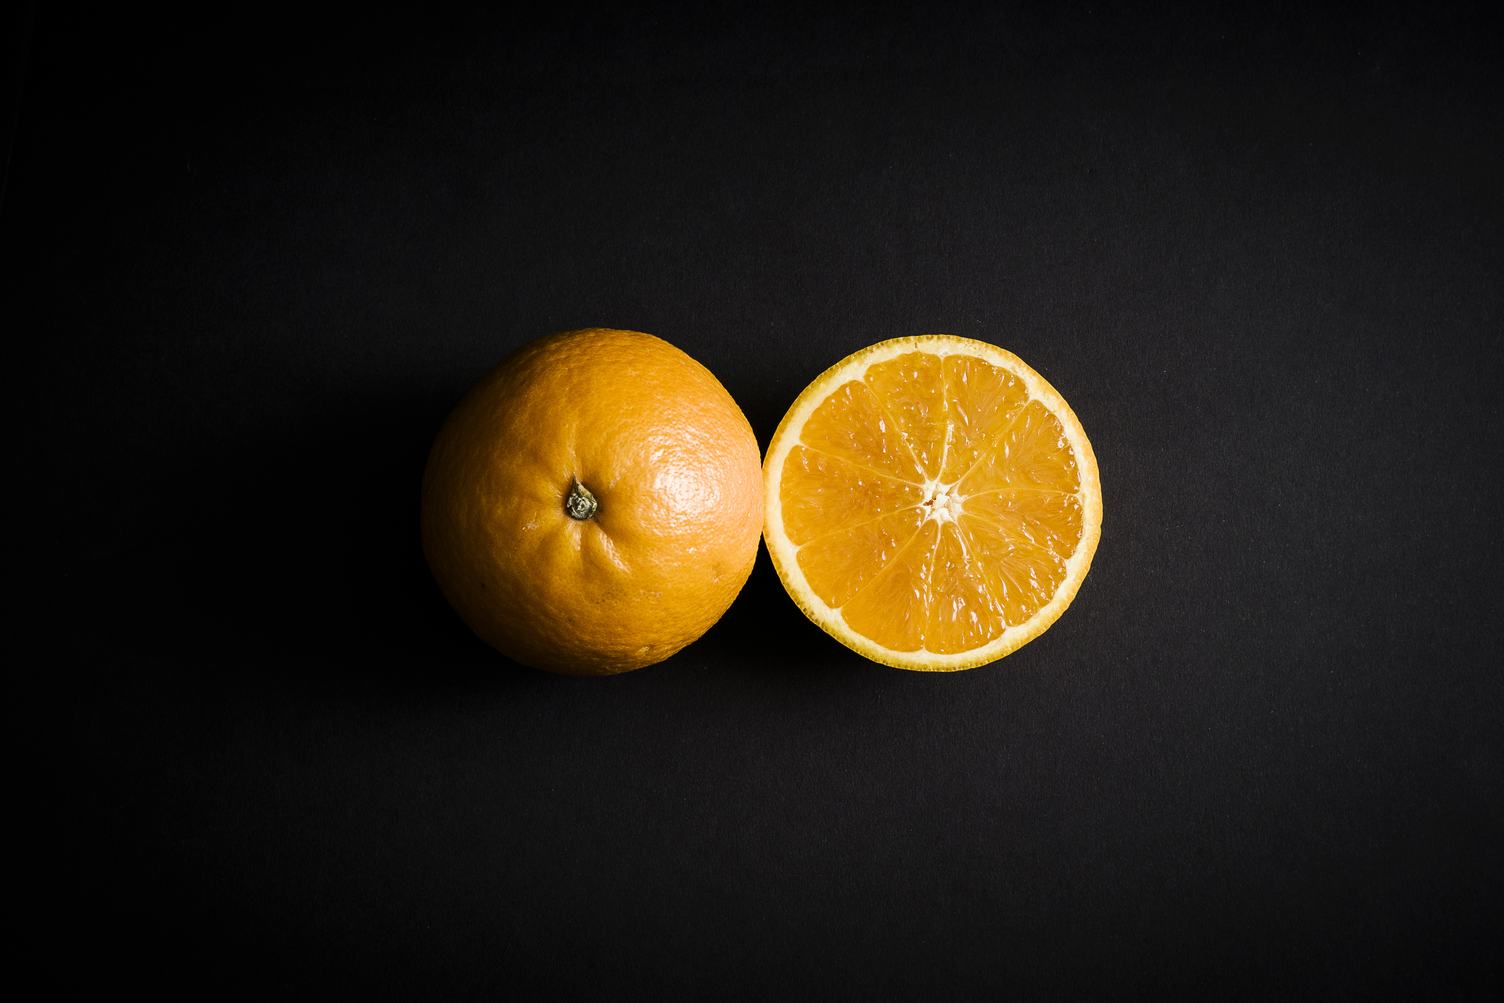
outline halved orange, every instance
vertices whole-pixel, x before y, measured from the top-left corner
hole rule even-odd
[[[942,671],[969,668],[999,659],[1043,633],[1069,606],[1088,570],[1100,535],[1102,502],[1096,458],[1081,424],[1060,394],[1025,362],[992,344],[948,335],[929,335],[884,341],[861,350],[831,367],[802,392],[779,425],[765,457],[765,541],[786,590],[809,618],[843,644],[875,661],[904,669]]]

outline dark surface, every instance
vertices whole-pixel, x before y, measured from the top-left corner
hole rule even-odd
[[[20,405],[19,639],[10,717],[35,849],[22,866],[46,891],[22,904],[24,964],[67,994],[88,985],[280,999],[318,983],[361,996],[864,998],[1138,995],[1179,990],[1222,996],[1479,995],[1499,987],[1504,797],[1500,574],[1501,93],[1496,37],[1450,4],[1318,24],[1291,13],[1147,20],[1093,5],[1051,15],[658,17],[618,12],[455,23],[92,12],[48,5],[13,19],[20,112],[3,209],[9,372]],[[1097,561],[1073,607],[1046,636],[994,667],[934,678],[868,665],[803,620],[762,557],[738,604],[704,639],[663,665],[600,682],[555,678],[508,665],[467,634],[428,581],[415,543],[416,488],[427,443],[458,394],[510,348],[547,331],[594,324],[647,329],[680,345],[719,374],[765,443],[786,405],[823,366],[882,337],[946,330],[1012,348],[1061,388],[1094,440],[1107,512]]]

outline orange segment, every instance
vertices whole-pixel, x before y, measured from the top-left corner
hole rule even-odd
[[[980,358],[953,354],[944,358],[951,442],[948,461],[941,480],[953,482],[972,469],[1028,400],[1027,392],[1017,376]]]
[[[1066,574],[1065,562],[1061,555],[1009,533],[1002,528],[979,518],[967,517],[961,523],[971,550],[979,556],[980,573],[985,580],[990,593],[1001,608],[1006,624],[1013,626],[1026,622],[1037,613],[1054,594]]]
[[[919,481],[923,479],[912,452],[903,440],[898,429],[882,408],[872,390],[861,382],[851,381],[834,390],[809,418],[799,435],[800,441],[815,449],[906,480]]]
[[[1024,490],[1014,492],[994,491],[968,496],[963,506],[967,513],[983,518],[999,527],[1011,538],[1022,539],[1058,554],[1070,554],[1075,550],[1083,531],[1081,500],[1075,495],[1061,492]]]
[[[918,485],[895,479],[837,457],[797,445],[788,456],[780,489],[785,530],[793,544],[802,544],[856,522],[901,509],[919,506],[924,494]]]
[[[797,555],[799,565],[816,594],[832,607],[841,607],[889,563],[918,532],[924,517],[919,507],[915,506],[818,537],[800,548]]]
[[[964,496],[1000,489],[1039,488],[1076,492],[1079,484],[1076,461],[1060,420],[1038,401],[1030,401],[1008,424],[997,440],[981,453],[976,467],[962,479],[958,487]]]
[[[941,527],[932,579],[932,594],[924,646],[932,652],[953,653],[972,650],[996,638],[1004,628],[1003,612],[994,599],[978,567],[973,564],[963,544],[956,523]]]
[[[1017,357],[985,343],[938,335],[884,342],[852,355],[818,378],[797,399],[772,439],[765,461],[764,538],[784,586],[809,617],[843,644],[877,661],[904,668],[933,671],[968,668],[1004,656],[1045,631],[1071,602],[1088,570],[1100,532],[1101,498],[1095,458],[1079,422],[1059,394]]]
[[[865,374],[864,381],[882,405],[884,411],[894,422],[926,479],[938,478],[947,436],[948,415],[942,361],[938,356],[913,352],[873,365]]]
[[[877,575],[842,608],[842,615],[852,628],[881,645],[894,651],[916,651],[921,647],[928,618],[929,598],[929,582],[938,533],[936,522],[926,521],[922,528]]]

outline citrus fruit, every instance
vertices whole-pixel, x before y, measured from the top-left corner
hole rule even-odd
[[[743,413],[715,377],[689,356],[661,339],[639,332],[589,328],[552,335],[527,345],[497,366],[455,406],[432,446],[424,476],[421,523],[424,554],[445,597],[479,637],[515,661],[552,671],[589,675],[612,674],[659,662],[701,636],[727,609],[751,573],[760,532],[762,477],[757,441]]]
[[[1089,568],[1099,537],[1102,504],[1096,460],[1086,434],[1061,395],[1018,357],[987,343],[944,334],[883,341],[849,356],[818,377],[794,402],[771,441],[766,458],[764,536],[776,569],[787,591],[809,618],[842,643],[877,662],[913,670],[960,670],[996,660],[1043,633],[1070,604]]]

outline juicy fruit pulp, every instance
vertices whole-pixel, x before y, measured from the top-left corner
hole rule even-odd
[[[1082,579],[1096,541],[1101,504],[1090,447],[1065,402],[1021,361],[989,345],[941,335],[884,343],[844,361],[812,386],[790,412],[769,450],[767,537],[784,582],[817,623],[870,657],[907,668],[958,668],[999,657],[1047,628]]]

